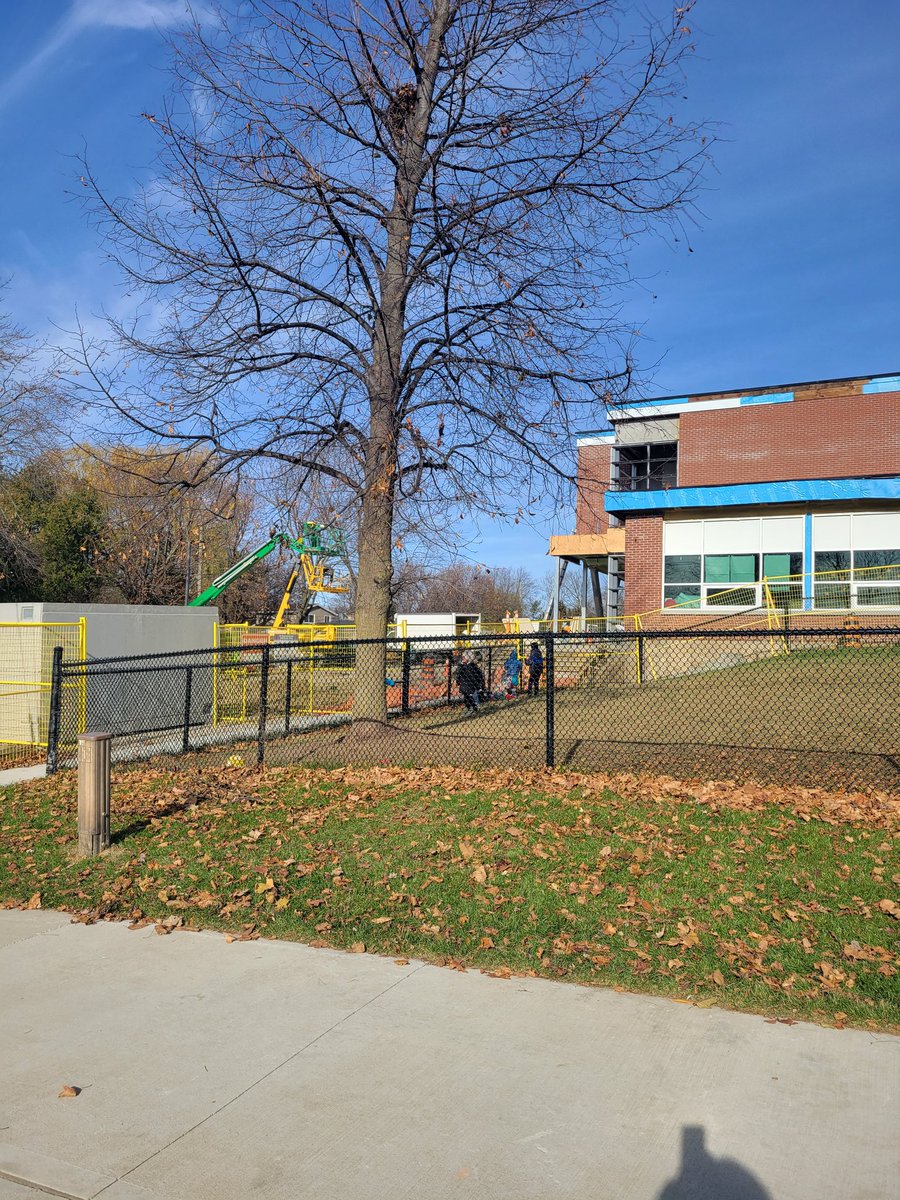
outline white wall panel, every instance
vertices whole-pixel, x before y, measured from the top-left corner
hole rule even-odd
[[[791,516],[789,517],[767,517],[762,519],[762,551],[767,552],[802,552],[804,539],[804,516]]]
[[[813,515],[813,548],[820,551],[841,550],[848,550],[851,546],[850,514],[845,514]]]
[[[852,516],[852,549],[859,550],[900,549],[900,513],[857,513]]]
[[[665,555],[700,555],[703,551],[702,545],[703,539],[703,521],[666,521],[663,526]]]
[[[758,553],[760,536],[760,522],[757,517],[747,519],[709,520],[704,522],[704,554],[725,554]]]

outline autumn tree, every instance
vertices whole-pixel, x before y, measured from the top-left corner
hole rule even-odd
[[[0,572],[0,600],[36,600],[86,603],[98,599],[107,581],[103,510],[92,488],[66,470],[61,453],[48,451],[0,478],[0,528],[6,531],[4,555]]]
[[[133,286],[154,300],[154,323],[115,326],[129,366],[119,370],[101,347],[84,345],[93,385],[124,420],[208,454],[208,472],[235,471],[266,463],[337,481],[356,498],[359,528],[356,618],[361,637],[383,637],[388,620],[397,505],[414,504],[425,520],[445,522],[515,512],[569,478],[571,433],[602,398],[616,401],[631,380],[629,333],[619,322],[616,288],[628,279],[628,239],[677,216],[691,196],[704,155],[700,133],[679,118],[682,62],[691,47],[686,5],[640,25],[631,6],[605,0],[377,0],[374,5],[325,5],[315,0],[234,0],[173,43],[175,89],[164,111],[146,116],[160,136],[155,184],[125,199],[106,196],[86,165],[104,235]],[[355,682],[356,716],[385,717],[384,664],[372,654]]]
[[[108,577],[124,602],[135,604],[184,604],[200,592],[218,574],[237,559],[253,538],[253,494],[230,477],[207,474],[207,456],[156,445],[136,446],[113,445],[102,449],[85,445],[67,455],[68,467],[90,486],[103,508]],[[245,616],[249,604],[255,610],[268,604],[266,581],[262,571],[237,581],[220,602],[224,617]]]

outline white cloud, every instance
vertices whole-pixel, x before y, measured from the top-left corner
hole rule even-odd
[[[25,90],[36,80],[48,63],[75,38],[97,28],[108,28],[138,30],[157,30],[185,24],[191,16],[202,19],[206,14],[203,3],[192,4],[187,0],[74,0],[72,7],[62,20],[52,29],[44,42],[23,65],[0,83],[0,110],[14,97]]]
[[[118,28],[141,29],[166,28],[184,23],[192,10],[188,0],[76,0],[68,18],[77,28],[92,26],[106,26]]]

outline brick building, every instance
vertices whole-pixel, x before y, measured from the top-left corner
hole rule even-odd
[[[594,610],[605,615],[650,614],[651,623],[684,624],[765,606],[767,589],[777,604],[810,615],[854,611],[864,615],[900,611],[900,375],[819,381],[736,392],[720,392],[642,401],[608,412],[611,428],[579,437],[575,533],[551,539],[551,550],[562,570],[570,563],[582,568],[584,612],[588,606],[588,584],[592,584]]]

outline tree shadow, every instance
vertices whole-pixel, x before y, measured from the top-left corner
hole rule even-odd
[[[774,1200],[770,1193],[753,1174],[733,1159],[712,1157],[705,1147],[705,1129],[701,1126],[685,1126],[682,1130],[682,1161],[679,1175],[667,1183],[659,1194],[656,1200]]]

